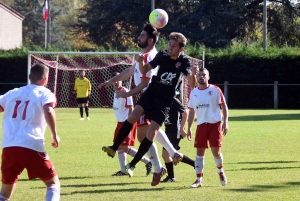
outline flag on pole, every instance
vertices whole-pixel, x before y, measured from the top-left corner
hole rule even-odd
[[[43,18],[45,22],[48,18],[48,1],[46,0],[44,0],[43,11]]]

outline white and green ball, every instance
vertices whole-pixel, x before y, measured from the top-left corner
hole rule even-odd
[[[152,11],[149,16],[149,21],[152,26],[158,29],[163,28],[168,22],[168,16],[167,12],[162,9],[156,9]]]

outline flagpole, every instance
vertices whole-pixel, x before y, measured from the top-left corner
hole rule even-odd
[[[47,49],[47,20],[44,20],[45,24],[45,49]]]
[[[51,32],[50,34],[51,30],[51,16],[50,14],[51,10],[50,12],[51,8],[51,0],[48,0],[48,12],[47,27],[47,48],[51,43]]]

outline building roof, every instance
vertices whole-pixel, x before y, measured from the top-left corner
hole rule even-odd
[[[25,16],[24,16],[18,12],[7,5],[1,2],[0,3],[0,7],[6,10],[17,17],[22,20],[24,20]]]

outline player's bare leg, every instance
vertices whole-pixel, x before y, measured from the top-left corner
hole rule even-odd
[[[16,183],[12,184],[2,184],[0,199],[0,201],[8,201],[8,199],[10,199],[16,187]]]

